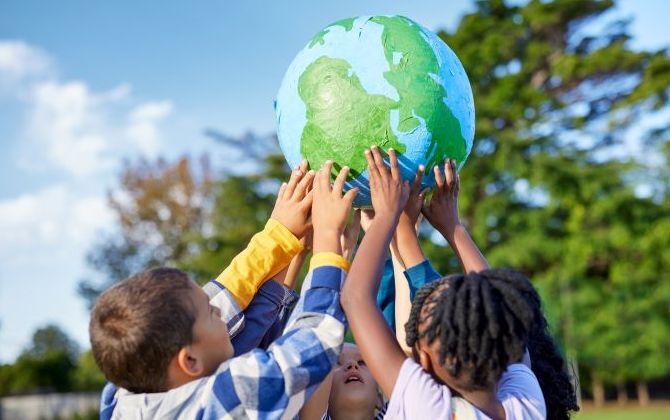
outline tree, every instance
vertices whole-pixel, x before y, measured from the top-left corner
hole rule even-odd
[[[648,240],[649,223],[668,214],[661,187],[657,200],[643,199],[635,195],[634,173],[647,170],[631,156],[620,156],[630,127],[643,115],[667,107],[670,63],[667,51],[633,51],[628,44],[630,37],[625,20],[614,22],[599,34],[589,34],[588,25],[614,6],[613,1],[531,1],[523,5],[511,5],[501,0],[478,1],[474,12],[463,17],[454,33],[439,33],[461,59],[472,84],[476,107],[475,148],[462,173],[462,201],[464,217],[476,240],[494,265],[517,267],[532,276],[543,295],[555,327],[573,360],[577,358],[593,375],[610,383],[643,379],[638,360],[656,360],[654,375],[659,376],[669,373],[670,367],[654,346],[630,337],[651,335],[660,343],[666,343],[670,330],[664,308],[669,307],[666,278],[659,277],[658,262],[667,259],[667,246],[648,247],[645,256],[634,248]],[[446,269],[454,269],[454,261],[438,256],[443,252],[428,245],[427,252]],[[636,266],[641,259],[649,260],[655,274],[651,277]],[[658,165],[667,168],[667,160]]]
[[[136,165],[127,162],[121,175],[120,188],[109,195],[109,203],[118,220],[119,231],[105,238],[91,249],[88,255],[88,264],[103,275],[102,281],[85,280],[80,283],[79,292],[91,306],[99,293],[118,281],[152,266],[169,265],[186,270],[202,283],[217,275],[236,254],[242,250],[252,235],[262,228],[271,210],[280,179],[285,179],[289,172],[283,158],[278,152],[278,144],[275,136],[257,136],[250,134],[239,137],[230,137],[213,130],[207,130],[204,134],[220,142],[229,158],[237,163],[231,168],[225,167],[217,179],[212,175],[208,160],[203,159],[196,168],[188,158],[181,158],[173,165],[159,158],[156,162],[139,161]],[[240,167],[245,168],[246,172],[235,171]]]
[[[106,382],[104,375],[98,367],[95,361],[91,350],[87,350],[80,355],[75,369],[72,376],[74,390],[82,391],[100,391]]]
[[[5,365],[0,367],[0,395],[16,394],[34,392],[47,392],[51,391],[62,392],[70,391],[72,386],[72,374],[75,368],[76,358],[78,354],[78,346],[58,326],[49,325],[37,330],[33,335],[31,345],[22,352],[13,365]]]
[[[91,305],[99,293],[114,283],[142,270],[159,265],[174,265],[191,254],[200,252],[190,244],[189,239],[192,235],[200,234],[205,227],[205,218],[211,206],[212,182],[208,161],[204,158],[195,167],[188,158],[182,158],[173,164],[162,159],[152,162],[141,160],[134,164],[126,163],[121,175],[120,189],[108,195],[109,205],[116,215],[119,230],[103,238],[89,253],[87,259],[89,265],[102,274],[102,279],[81,281],[79,285],[79,292]]]

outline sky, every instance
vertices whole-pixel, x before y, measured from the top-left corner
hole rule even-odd
[[[403,14],[431,29],[454,29],[462,14],[474,8],[469,0],[359,1],[211,1],[186,3],[173,1],[53,2],[0,0],[0,227],[0,362],[10,362],[28,345],[34,329],[52,322],[60,326],[84,348],[88,348],[88,310],[76,291],[77,282],[91,274],[84,257],[96,239],[115,228],[113,215],[106,205],[106,193],[115,187],[123,158],[197,156],[207,152],[216,168],[234,164],[202,132],[209,127],[235,136],[249,131],[264,134],[275,131],[272,104],[282,77],[293,57],[319,29],[340,18],[372,14]],[[614,15],[632,17],[633,47],[658,49],[670,45],[670,34],[663,30],[670,16],[670,2],[663,0],[623,0]]]

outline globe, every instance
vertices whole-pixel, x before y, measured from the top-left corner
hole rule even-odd
[[[376,144],[383,150],[394,148],[398,153],[403,179],[412,180],[419,165],[427,167],[422,187],[434,186],[433,166],[441,164],[445,158],[455,159],[460,170],[471,151],[474,132],[474,107],[472,93],[467,76],[457,56],[435,33],[403,16],[363,16],[338,21],[319,31],[297,55],[287,69],[275,101],[275,111],[279,144],[291,168],[296,166],[305,158],[313,169],[319,169],[327,159],[334,161],[334,171],[346,165],[351,169],[345,188],[359,187],[359,193],[354,203],[358,208],[371,205],[364,150]]]

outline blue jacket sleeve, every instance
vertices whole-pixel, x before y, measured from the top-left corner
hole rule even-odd
[[[408,268],[407,268],[404,273],[409,285],[410,295],[410,300],[413,301],[417,291],[426,284],[432,282],[441,278],[441,275],[435,270],[427,259],[416,265]]]
[[[385,263],[384,268],[377,295],[377,303],[387,323],[392,330],[395,331],[395,283],[393,265],[391,257],[388,256]]]
[[[274,281],[267,281],[259,290],[249,305],[244,311],[245,324],[238,334],[231,340],[235,351],[235,356],[245,353],[255,348],[265,349],[274,340],[281,335],[291,310],[298,298],[297,293]]]

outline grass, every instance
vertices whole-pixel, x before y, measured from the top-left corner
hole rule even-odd
[[[665,403],[657,404],[652,403],[650,407],[643,408],[632,405],[627,407],[609,406],[601,409],[597,409],[587,406],[578,415],[573,417],[576,420],[623,420],[627,419],[642,420],[663,420],[670,419],[670,404]]]

